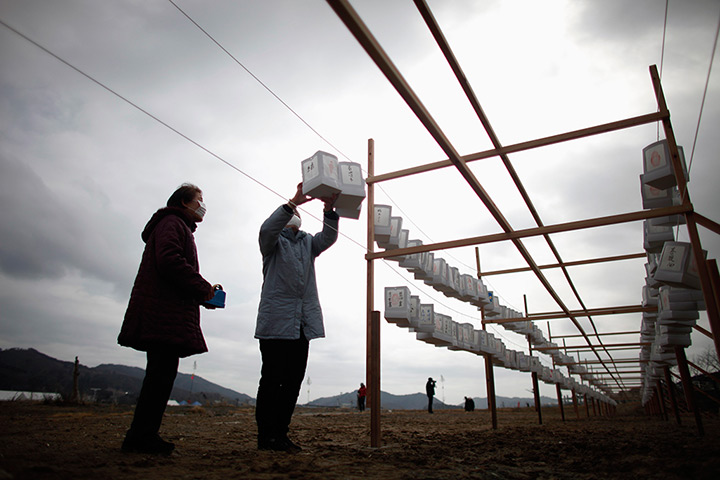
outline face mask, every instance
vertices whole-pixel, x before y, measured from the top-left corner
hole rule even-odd
[[[207,211],[205,204],[201,201],[198,201],[199,206],[195,211],[196,214],[202,219],[205,215]]]
[[[293,216],[286,225],[286,226],[290,227],[294,226],[300,229],[301,225],[301,220],[299,216],[295,215],[293,215]]]

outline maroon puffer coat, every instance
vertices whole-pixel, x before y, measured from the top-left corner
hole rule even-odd
[[[211,293],[214,287],[199,274],[199,266],[193,233],[198,226],[183,209],[168,207],[157,211],[149,221],[141,236],[146,245],[132,291],[122,327],[118,339],[118,344],[143,351],[158,350],[175,353],[181,357],[206,352],[207,348],[200,326],[199,304]]]

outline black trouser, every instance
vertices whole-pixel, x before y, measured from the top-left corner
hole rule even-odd
[[[365,401],[366,397],[362,396],[360,397],[358,397],[358,407],[359,411],[364,411],[365,407]]]
[[[142,437],[157,434],[159,430],[167,403],[170,397],[179,366],[179,357],[174,354],[156,351],[148,351],[145,375],[135,411],[129,434],[135,437]]]
[[[432,407],[433,399],[433,395],[428,395],[428,411],[429,413],[433,413]]]
[[[305,374],[309,349],[309,341],[301,334],[301,338],[296,340],[261,339],[259,342],[262,360],[262,366],[256,403],[256,418],[259,439],[283,438],[287,434],[293,413]]]

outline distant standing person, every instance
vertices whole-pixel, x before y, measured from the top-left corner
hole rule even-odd
[[[118,344],[146,352],[147,364],[144,378],[131,425],[122,444],[122,451],[145,453],[171,454],[175,444],[163,440],[158,433],[177,373],[180,358],[206,352],[207,348],[200,326],[200,304],[214,297],[214,287],[200,275],[197,252],[193,234],[206,213],[201,190],[193,184],[183,184],[168,199],[167,206],[155,212],[143,230],[141,237],[146,244],[118,339]]]
[[[263,263],[263,282],[255,334],[259,342],[262,364],[256,403],[256,420],[258,428],[258,449],[291,452],[299,451],[300,447],[288,438],[289,427],[306,369],[310,340],[325,336],[322,313],[316,283],[314,262],[316,257],[335,243],[338,235],[338,216],[332,207],[336,197],[320,199],[324,202],[324,216],[322,232],[312,235],[300,230],[301,220],[296,207],[313,199],[303,195],[301,182],[294,196],[289,202],[278,207],[260,227],[259,240]]]
[[[367,390],[364,384],[365,383],[361,383],[359,388],[357,392],[357,396],[358,408],[360,412],[364,411],[365,409],[365,403]]]
[[[426,392],[428,399],[428,413],[433,413],[432,405],[433,403],[433,398],[435,393],[435,389],[436,381],[429,377],[426,386]]]
[[[474,411],[475,407],[475,405],[474,400],[470,397],[464,397],[465,401],[465,403],[464,408],[466,412],[470,412]]]

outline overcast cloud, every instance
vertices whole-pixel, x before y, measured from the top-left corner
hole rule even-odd
[[[187,180],[202,187],[209,213],[196,232],[202,274],[212,283],[222,283],[228,295],[226,310],[201,312],[209,353],[182,360],[180,371],[192,371],[215,383],[255,396],[260,366],[254,326],[262,278],[257,236],[260,223],[293,193],[300,178],[300,161],[321,149],[367,166],[367,138],[375,139],[377,174],[445,159],[444,154],[327,4],[321,0],[212,2],[181,0],[176,3],[261,81],[263,86],[167,1],[0,0],[0,19],[235,167],[230,166],[0,25],[0,304],[0,348],[34,348],[67,362],[78,356],[84,365],[115,363],[144,367],[144,355],[115,343],[143,247],[139,232],[177,186]],[[428,2],[501,141],[507,145],[656,111],[648,66],[660,65],[665,1],[617,1]],[[546,225],[640,210],[641,149],[657,139],[655,124],[509,156]],[[355,390],[365,375],[365,219],[341,219],[339,243],[318,258],[316,267],[328,338],[312,341],[308,371],[312,384],[303,388],[300,401]],[[452,75],[412,1],[352,1],[355,8],[462,155],[489,149],[491,144]],[[500,232],[497,224],[454,168],[382,183],[375,202],[392,204],[411,236],[429,243]],[[662,74],[676,137],[690,157],[720,9],[718,0],[670,1]],[[398,394],[419,392],[428,376],[445,379],[437,395],[449,403],[460,403],[465,395],[486,396],[482,357],[433,347],[414,339],[414,334],[382,322],[382,389]],[[720,83],[716,56],[690,172],[690,190],[697,212],[719,222]],[[645,273],[641,259],[569,270],[587,308],[639,304]],[[564,261],[642,252],[642,223],[553,235]],[[479,312],[416,281],[394,263],[376,262],[375,309],[382,310],[382,288],[401,284],[457,321],[480,325]],[[536,226],[498,158],[472,162],[470,167],[515,229]],[[530,313],[560,310],[531,273],[486,278],[503,303],[523,312],[525,294]],[[480,247],[483,271],[525,266],[511,243]],[[530,376],[497,368],[497,395],[529,396]],[[639,330],[640,315],[594,318],[600,332]],[[465,273],[475,273],[474,247],[436,253]],[[559,271],[545,271],[570,309],[580,307]],[[544,241],[529,238],[525,243],[539,264],[556,261]],[[320,229],[321,203],[308,203],[303,228],[313,233]],[[527,351],[526,339],[499,327],[490,327],[511,349]],[[720,247],[717,235],[700,230],[709,257],[716,258]],[[578,333],[568,320],[552,321],[552,335]],[[695,333],[689,355],[709,347],[709,340]],[[612,343],[638,341],[638,335],[612,338]],[[554,387],[541,385],[542,394],[554,397]],[[636,358],[636,350],[616,355]],[[703,312],[699,324],[709,328]]]

